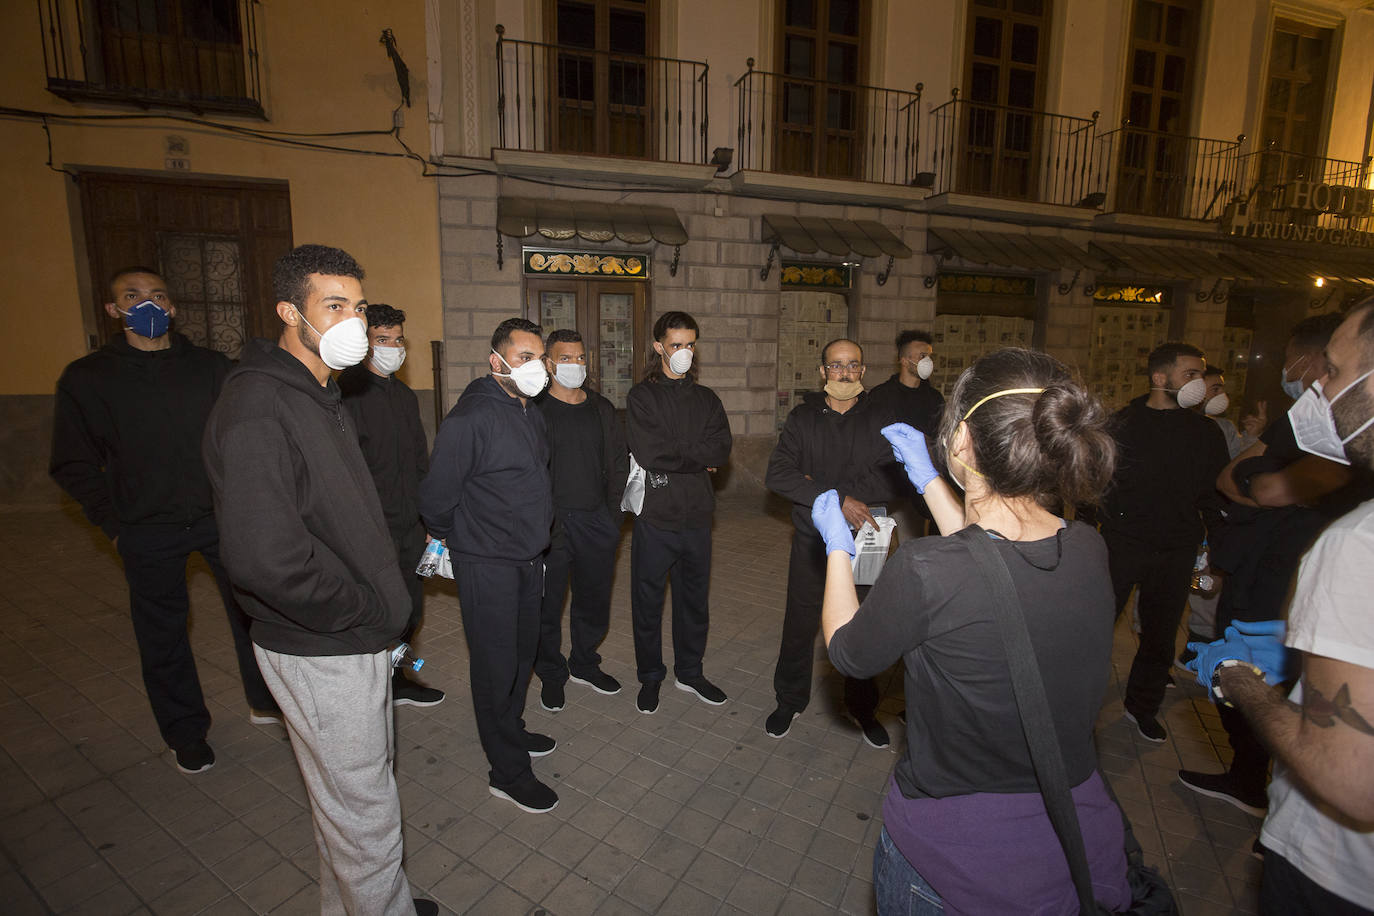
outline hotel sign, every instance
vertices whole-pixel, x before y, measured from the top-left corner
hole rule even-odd
[[[1374,214],[1374,190],[1309,181],[1291,181],[1274,188],[1270,209],[1262,216],[1278,216],[1286,213],[1323,214],[1362,222]],[[1374,233],[1347,226],[1324,226],[1259,218],[1251,219],[1249,202],[1241,202],[1229,206],[1222,230],[1228,235],[1252,239],[1312,243],[1345,247],[1374,248]]]

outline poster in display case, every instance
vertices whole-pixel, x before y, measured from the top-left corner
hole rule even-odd
[[[1007,316],[946,314],[936,316],[932,330],[935,367],[929,381],[938,390],[948,398],[960,374],[978,358],[988,352],[1005,347],[1030,347],[1034,325],[1032,321],[1024,318]]]
[[[838,293],[815,291],[783,291],[780,296],[779,320],[776,428],[780,430],[791,409],[801,402],[802,394],[820,388],[818,369],[821,349],[828,341],[848,335],[848,308],[845,296]]]
[[[1169,308],[1098,306],[1093,308],[1090,352],[1086,383],[1110,411],[1118,409],[1137,396],[1148,392],[1149,382],[1146,368],[1149,352],[1167,340],[1170,319]]]
[[[633,323],[632,314],[633,296],[626,294],[602,293],[599,297],[599,317],[600,323],[599,346],[600,376],[601,393],[618,408],[624,408],[628,391],[634,385],[633,370]]]

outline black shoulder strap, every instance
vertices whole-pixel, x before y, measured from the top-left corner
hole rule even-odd
[[[957,534],[967,543],[992,592],[996,617],[1010,672],[1013,690],[1033,765],[1050,820],[1064,849],[1083,914],[1097,913],[1083,840],[1054,723],[1019,598],[1006,565],[984,529],[972,524]]]

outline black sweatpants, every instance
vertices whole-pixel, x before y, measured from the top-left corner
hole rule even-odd
[[[209,565],[227,614],[245,697],[251,707],[267,710],[277,705],[261,676],[249,636],[249,620],[236,601],[219,556],[218,533],[213,515],[208,515],[188,526],[170,525],[121,526],[117,544],[129,588],[131,618],[139,652],[146,693],[163,739],[174,749],[206,738],[212,720],[205,704],[187,628],[189,609],[186,566],[191,554],[199,551]]]
[[[1176,647],[1176,635],[1186,604],[1196,553],[1194,546],[1155,548],[1134,539],[1103,533],[1109,552],[1109,568],[1115,594],[1117,615],[1123,611],[1133,586],[1139,586],[1137,602],[1141,628],[1140,641],[1128,678],[1124,703],[1126,710],[1139,719],[1155,717],[1162,704]]]
[[[426,535],[422,525],[418,525],[403,534],[392,530],[391,535],[397,552],[399,566],[411,600],[411,610],[406,629],[401,637],[402,641],[408,641],[412,638],[422,622],[423,612],[423,597],[424,579],[415,573],[426,546]]]
[[[1374,912],[1332,892],[1319,885],[1277,853],[1266,849],[1259,899],[1260,916],[1371,916]]]
[[[799,712],[806,708],[810,701],[816,638],[819,630],[826,571],[826,556],[823,540],[814,533],[794,530],[789,563],[786,606],[779,655],[774,674],[775,693],[779,707]],[[845,707],[860,723],[872,718],[879,699],[874,679],[856,679],[845,676]]]
[[[543,582],[543,561],[538,558],[514,566],[453,560],[453,566],[465,636],[470,655],[470,683],[479,738],[490,765],[489,779],[492,786],[504,789],[532,776],[526,743],[523,710],[538,639],[540,600]]]
[[[565,683],[570,674],[584,678],[598,671],[602,659],[596,648],[605,638],[609,625],[611,586],[620,528],[608,508],[603,506],[592,510],[559,510],[552,544],[545,558],[545,574],[538,649],[534,670],[542,682]],[[569,620],[570,653],[566,660],[561,652],[562,612],[570,584],[572,593]]]
[[[635,522],[631,552],[632,602],[632,621],[638,680],[642,683],[660,682],[666,678],[661,636],[664,593],[670,574],[672,581],[672,635],[675,676],[679,679],[700,677],[709,627],[709,598],[711,559],[711,528],[703,527],[674,531],[658,528],[640,519]]]

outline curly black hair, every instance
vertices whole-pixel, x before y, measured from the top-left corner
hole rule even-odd
[[[406,319],[406,313],[402,310],[383,303],[369,303],[367,307],[367,323],[370,328],[383,327],[391,327],[403,325]]]
[[[298,307],[304,306],[309,290],[309,275],[314,274],[351,277],[362,282],[365,275],[363,269],[353,257],[341,249],[315,244],[306,244],[297,247],[276,261],[273,268],[273,290],[277,301],[290,303]]]

